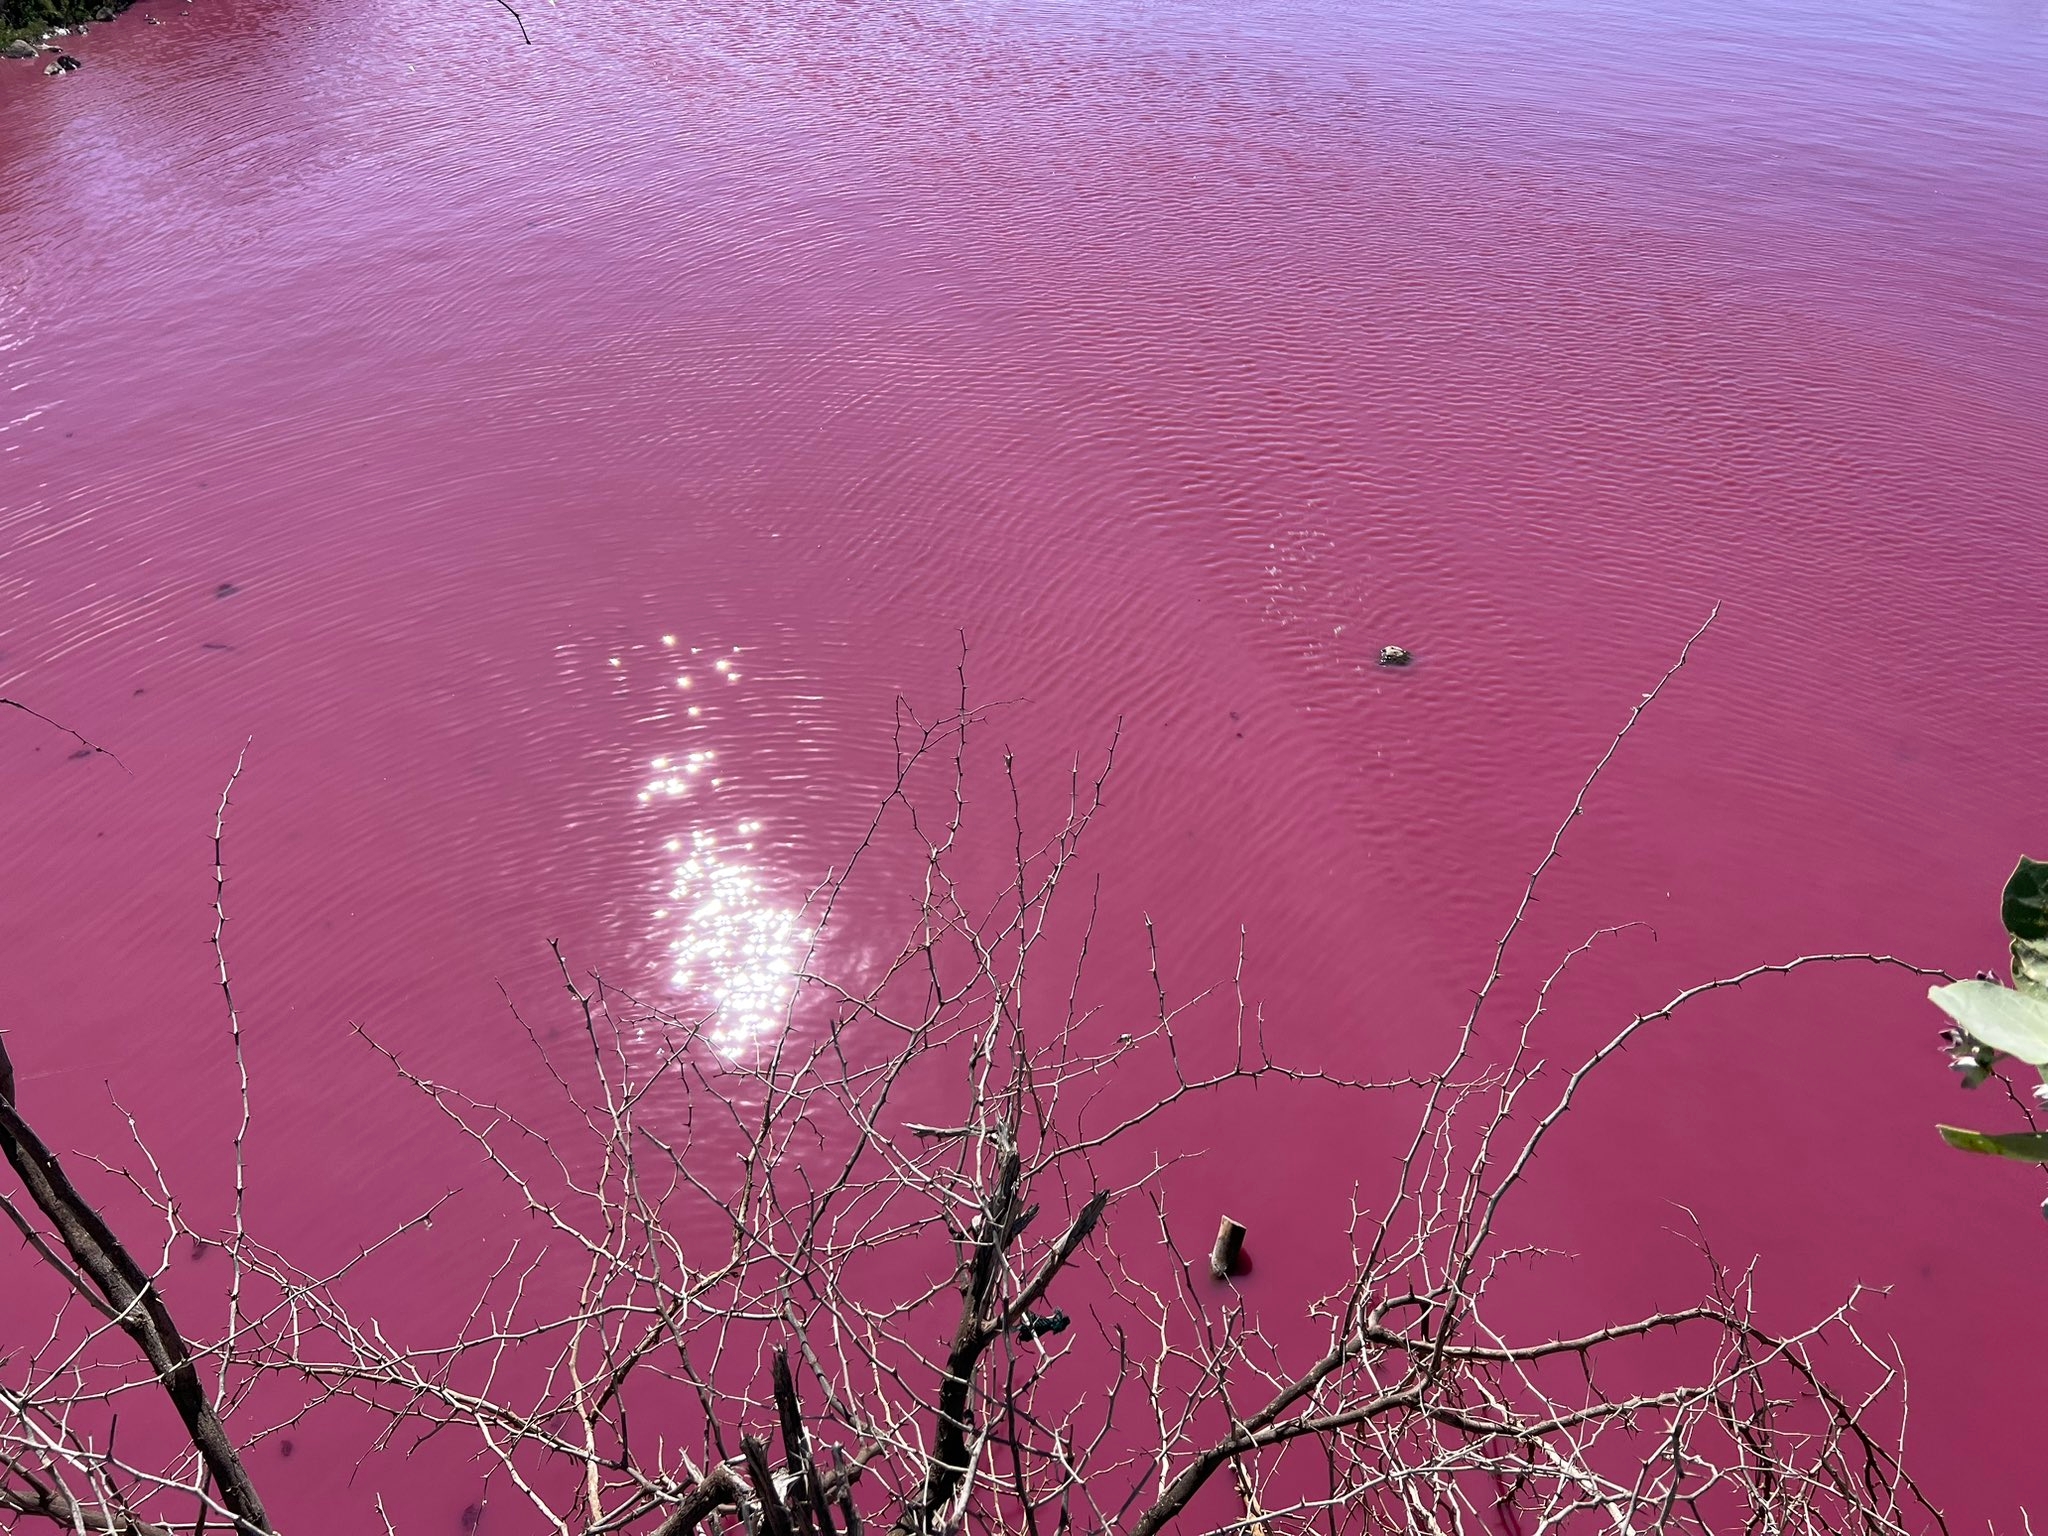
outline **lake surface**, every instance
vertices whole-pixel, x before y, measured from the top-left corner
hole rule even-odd
[[[1636,921],[1558,999],[1561,1053],[1695,981],[1807,951],[1886,950],[1963,973],[2001,962],[1995,893],[2017,853],[2047,856],[2048,18],[2038,0],[1383,5],[1234,0],[529,5],[532,48],[495,4],[151,0],[80,43],[81,74],[0,69],[0,689],[108,745],[128,771],[16,716],[0,719],[0,979],[10,1046],[59,1141],[103,1145],[119,1093],[185,1184],[218,1189],[231,1091],[209,949],[213,807],[248,740],[230,831],[232,951],[258,1085],[258,1217],[281,1246],[339,1241],[450,1178],[431,1130],[347,1028],[361,1020],[432,1072],[488,1091],[526,1073],[498,992],[552,1007],[546,938],[613,978],[756,1031],[777,1026],[777,959],[806,888],[849,848],[887,782],[893,699],[946,708],[964,633],[971,684],[1041,790],[1123,725],[1100,841],[1104,984],[1144,1007],[1143,913],[1187,984],[1227,977],[1239,928],[1275,1047],[1337,1071],[1424,1066],[1455,1030],[1526,875],[1611,735],[1717,602],[1716,624],[1599,783],[1523,943],[1532,969],[1603,925]],[[1530,1317],[1632,1314],[1697,1293],[1688,1209],[1728,1260],[1758,1254],[1765,1315],[1791,1324],[1865,1282],[1912,1378],[1914,1465],[1956,1530],[2009,1529],[2048,1497],[2028,1366],[2048,1350],[2048,1232],[2033,1171],[1947,1154],[1928,1127],[2002,1111],[1955,1097],[1911,979],[1835,971],[1717,999],[1621,1059],[1543,1160],[1523,1232],[1577,1256],[1531,1284]],[[1328,1283],[1351,1181],[1381,1177],[1347,1108],[1306,1106],[1197,1129],[1214,1144],[1172,1187],[1194,1226],[1255,1208],[1256,1295],[1282,1311]],[[369,1490],[329,1456],[272,1494],[303,1532],[363,1529]],[[453,1529],[469,1490],[419,1488],[420,1529]]]

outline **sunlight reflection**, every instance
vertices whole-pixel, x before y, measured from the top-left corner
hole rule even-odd
[[[796,911],[778,904],[749,859],[760,822],[744,822],[737,827],[739,841],[724,843],[710,830],[693,832],[687,856],[676,868],[670,899],[678,909],[678,934],[669,947],[675,961],[670,983],[679,991],[701,996],[716,1009],[714,1037],[732,1042],[759,1037],[781,1024],[793,991],[800,956]]]
[[[800,908],[777,900],[775,872],[756,857],[764,823],[752,817],[729,822],[709,796],[730,796],[744,781],[728,777],[715,749],[700,744],[719,712],[691,704],[683,721],[662,713],[687,733],[682,747],[645,760],[648,775],[636,786],[636,800],[662,818],[652,827],[670,859],[659,903],[650,912],[669,959],[668,987],[691,1009],[708,1012],[710,1039],[729,1048],[776,1032],[785,1022],[803,952],[799,934]],[[739,681],[736,646],[701,672],[703,664],[678,655],[679,636],[663,633],[654,648],[631,648],[656,664],[663,686],[688,691],[701,679]],[[690,813],[680,828],[672,817],[686,808]],[[686,657],[701,657],[704,647],[690,646]]]

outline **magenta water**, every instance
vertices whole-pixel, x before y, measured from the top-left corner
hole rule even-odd
[[[117,752],[119,766],[17,716],[2,720],[4,1023],[37,1112],[66,1145],[105,1145],[120,1097],[197,1200],[222,1187],[232,1091],[207,939],[213,807],[248,741],[230,829],[230,939],[258,1087],[256,1218],[316,1261],[454,1181],[449,1144],[349,1032],[360,1021],[439,1076],[513,1093],[526,1072],[498,987],[541,1016],[555,1003],[544,940],[618,979],[744,1020],[774,1013],[773,966],[805,887],[855,838],[886,778],[892,700],[946,706],[964,632],[973,686],[1040,792],[1122,723],[1121,759],[1095,852],[1105,880],[1099,972],[1111,1002],[1146,1007],[1142,913],[1187,987],[1228,975],[1239,931],[1275,1047],[1332,1070],[1413,1070],[1443,1049],[1528,871],[1612,733],[1717,603],[1721,616],[1594,790],[1524,939],[1523,979],[1597,927],[1624,922],[1557,1000],[1560,1053],[1701,979],[1812,950],[1885,950],[1964,973],[2000,960],[1995,890],[2018,853],[2048,854],[2042,798],[2048,272],[2048,21],[2025,0],[1616,6],[1222,3],[530,5],[531,48],[495,5],[153,0],[80,42],[78,75],[0,71],[0,687]],[[2008,1531],[2044,1491],[2027,1367],[2048,1344],[2039,1179],[1940,1148],[1932,1121],[1998,1117],[1945,1080],[1919,985],[1875,972],[1829,972],[1716,999],[1631,1050],[1545,1155],[1516,1232],[1567,1253],[1527,1281],[1530,1326],[1632,1314],[1697,1293],[1694,1216],[1725,1260],[1758,1255],[1766,1316],[1791,1324],[1863,1283],[1912,1380],[1914,1465],[1959,1529]],[[1330,1277],[1349,1191],[1384,1176],[1376,1138],[1336,1101],[1305,1099],[1174,1133],[1210,1148],[1170,1189],[1192,1228],[1252,1209],[1258,1304],[1286,1314]],[[359,1530],[372,1486],[327,1446],[269,1476],[294,1530]],[[421,1529],[454,1529],[472,1491],[440,1474],[403,1489]],[[503,1235],[474,1224],[442,1253],[456,1279]],[[440,1318],[431,1282],[388,1305]],[[713,890],[724,927],[686,921]]]

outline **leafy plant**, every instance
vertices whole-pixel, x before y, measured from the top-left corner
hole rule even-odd
[[[2048,1000],[2048,864],[2023,857],[2004,888],[2001,907],[2002,922],[2011,938],[2011,966],[2015,988],[2034,997]]]
[[[2002,1056],[2034,1067],[2044,1080],[2035,1097],[2048,1097],[2048,998],[2048,863],[2022,857],[2002,890],[2001,919],[2010,939],[2011,987],[1986,976],[1933,987],[1928,996],[1953,1022],[1943,1035],[1964,1087],[1974,1088],[1993,1075]],[[1962,1151],[2048,1165],[2048,1134],[2037,1130],[1996,1135],[1941,1124],[1937,1129],[1947,1144]]]

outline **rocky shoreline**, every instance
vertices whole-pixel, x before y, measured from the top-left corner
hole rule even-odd
[[[44,60],[44,74],[63,75],[81,68],[83,63],[66,51],[69,39],[86,36],[91,25],[112,21],[132,0],[0,0],[0,58],[23,61]]]

